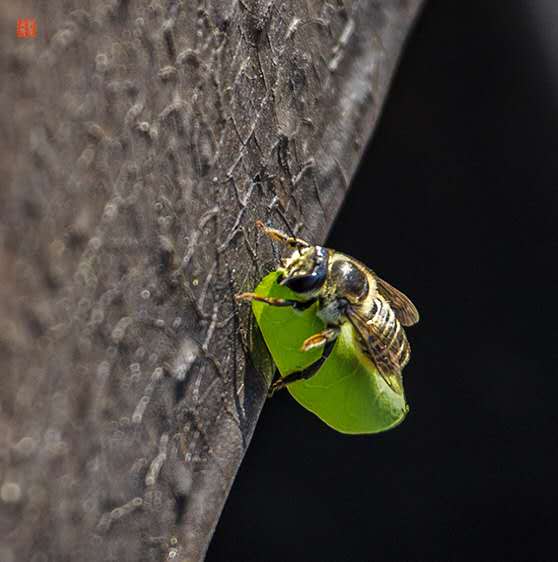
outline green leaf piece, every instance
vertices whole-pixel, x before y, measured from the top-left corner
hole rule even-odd
[[[292,396],[304,407],[316,415],[329,426],[340,432],[350,434],[368,434],[384,431],[401,423],[409,410],[404,397],[394,392],[378,373],[374,365],[359,349],[352,326],[346,322],[332,351],[316,374],[307,380],[295,382],[287,387]],[[252,309],[266,344],[282,376],[307,368],[322,357],[322,349],[316,349],[304,352],[299,349],[305,339],[324,329],[324,323],[316,316],[317,304],[302,312],[288,307],[276,307],[253,301]],[[297,300],[299,296],[277,283],[278,272],[272,272],[264,278],[255,291],[258,295]]]

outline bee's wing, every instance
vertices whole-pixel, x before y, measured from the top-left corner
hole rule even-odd
[[[364,344],[365,349],[375,365],[379,373],[392,390],[399,394],[403,394],[403,390],[400,360],[396,351],[389,344],[390,342],[379,328],[375,324],[369,323],[365,318],[352,308],[348,307],[347,312],[347,316],[352,325],[355,329],[359,338]],[[402,333],[402,337],[406,340],[404,333]]]
[[[377,288],[379,292],[389,303],[397,318],[403,326],[410,326],[417,323],[419,320],[419,314],[416,308],[409,298],[401,292],[379,277],[375,274],[375,278],[377,282]]]

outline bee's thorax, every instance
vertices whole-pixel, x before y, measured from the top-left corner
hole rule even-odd
[[[376,292],[376,285],[374,277],[368,274],[359,267],[354,261],[339,253],[335,253],[330,261],[329,274],[329,284],[334,288],[337,295],[346,299],[352,304],[360,304],[365,302],[370,296],[374,296]]]

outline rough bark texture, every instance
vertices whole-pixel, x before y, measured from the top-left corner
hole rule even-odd
[[[271,246],[253,227],[257,217],[281,228],[285,220],[306,238],[322,242],[335,216],[376,119],[405,36],[421,0],[304,0],[94,1],[11,3],[0,8],[1,74],[1,213],[0,357],[2,367],[0,405],[0,560],[201,560],[265,399],[267,383],[250,365],[245,352],[249,311],[236,305],[233,293],[251,288],[277,261]],[[16,19],[35,17],[40,36],[25,40],[15,38]]]

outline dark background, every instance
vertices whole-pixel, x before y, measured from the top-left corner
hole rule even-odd
[[[399,428],[377,436],[350,437],[335,433],[283,392],[267,403],[210,548],[208,561],[291,561],[556,560],[557,491],[557,332],[558,104],[558,2],[541,0],[526,2],[430,3],[425,9],[408,44],[382,118],[345,205],[327,243],[363,261],[412,298],[421,312],[421,323],[408,331],[414,354],[404,373],[410,415]]]

